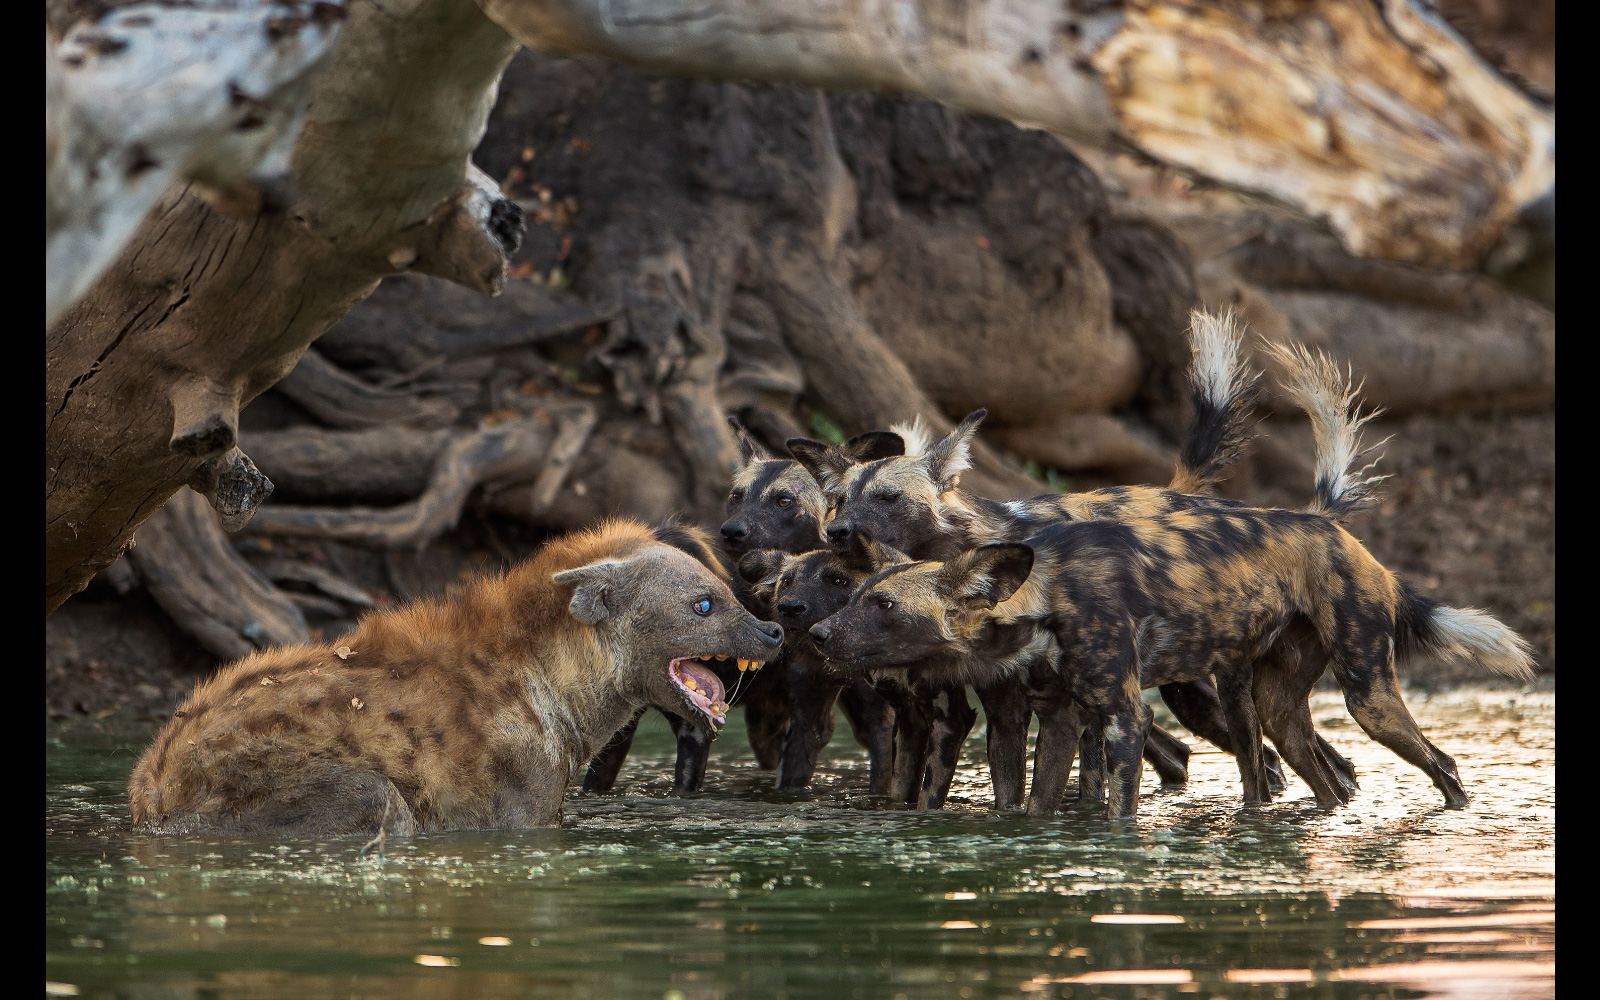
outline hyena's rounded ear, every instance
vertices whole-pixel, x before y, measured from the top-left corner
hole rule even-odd
[[[1018,543],[996,543],[969,550],[948,563],[940,575],[941,582],[956,603],[969,608],[991,608],[1013,596],[1027,580],[1033,567],[1034,551],[1030,546]]]
[[[614,586],[615,574],[622,564],[614,560],[607,560],[554,574],[552,580],[558,584],[575,588],[568,608],[574,617],[586,624],[594,624],[610,616],[611,612],[606,603],[607,594]]]
[[[987,414],[987,409],[979,409],[968,415],[956,428],[929,447],[924,457],[930,475],[943,491],[953,489],[959,485],[960,473],[971,467],[970,443],[979,425]]]
[[[728,420],[739,448],[742,460],[746,466],[757,461],[771,460],[772,456],[765,448],[750,435],[748,431],[736,417],[729,415]]]
[[[740,559],[737,568],[740,576],[748,583],[758,586],[775,585],[777,576],[781,569],[786,555],[779,550],[765,549],[748,552]]]
[[[892,431],[873,430],[849,439],[839,449],[856,463],[863,464],[886,458],[904,455],[906,451],[905,440],[901,435]]]

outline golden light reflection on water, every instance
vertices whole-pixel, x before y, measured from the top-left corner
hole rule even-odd
[[[1078,807],[1051,821],[990,815],[980,723],[944,815],[889,810],[859,795],[866,761],[841,729],[810,795],[779,794],[753,769],[738,729],[717,740],[704,798],[670,801],[671,737],[643,728],[619,796],[571,800],[567,827],[521,834],[456,834],[391,845],[385,865],[354,860],[361,840],[287,843],[164,840],[127,834],[121,786],[130,758],[55,748],[47,777],[47,968],[49,978],[93,996],[123,995],[132,981],[149,996],[285,997],[663,997],[877,997],[1175,995],[1254,997],[1314,986],[1320,996],[1536,997],[1554,990],[1554,692],[1465,691],[1407,698],[1424,729],[1458,764],[1474,805],[1446,811],[1428,780],[1364,738],[1336,697],[1316,696],[1318,727],[1357,764],[1363,789],[1346,809],[1321,811],[1299,780],[1269,806],[1242,807],[1232,759],[1199,749],[1186,789],[1162,789],[1149,778],[1138,823],[1117,827]]]

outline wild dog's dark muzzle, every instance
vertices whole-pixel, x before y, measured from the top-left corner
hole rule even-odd
[[[747,528],[742,524],[731,520],[722,525],[720,529],[721,535],[727,543],[736,543],[745,539],[748,534]]]
[[[853,523],[836,519],[827,527],[826,534],[828,539],[831,543],[838,544],[848,541],[851,537],[855,529]]]
[[[807,605],[801,601],[790,599],[778,603],[777,608],[780,614],[785,617],[796,617],[805,613],[807,609]]]
[[[819,648],[825,646],[831,635],[831,628],[825,623],[819,623],[809,628],[808,633],[814,642]]]

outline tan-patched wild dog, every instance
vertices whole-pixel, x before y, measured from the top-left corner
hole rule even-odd
[[[636,522],[616,521],[556,539],[505,574],[474,580],[457,596],[370,615],[337,644],[312,644],[263,651],[232,664],[200,684],[140,760],[129,784],[134,822],[164,832],[307,835],[527,827],[560,823],[564,794],[576,771],[643,704],[694,715],[715,728],[725,719],[724,685],[702,661],[719,656],[764,662],[782,644],[782,627],[754,619],[706,566]]]
[[[1199,311],[1191,313],[1189,387],[1193,414],[1168,487],[1115,487],[1088,493],[1044,495],[1001,503],[960,490],[961,473],[970,466],[970,442],[987,411],[977,410],[946,436],[932,442],[919,421],[884,432],[870,432],[834,447],[806,439],[792,439],[788,446],[821,485],[834,510],[825,530],[831,545],[845,547],[856,532],[922,559],[944,559],[982,543],[1019,539],[1042,524],[1057,520],[1137,516],[1195,505],[1238,505],[1232,501],[1192,494],[1215,483],[1252,438],[1251,419],[1260,375],[1241,360],[1243,330],[1230,312],[1215,316]],[[1024,677],[1045,677],[1049,670],[1041,663],[1018,676],[977,687],[989,722],[989,757],[997,808],[1011,808],[1022,803],[1029,709],[1051,700],[1050,692],[1031,689]],[[1180,721],[1193,732],[1231,754],[1235,749],[1216,693],[1207,679],[1164,686],[1160,694]],[[1187,746],[1172,739],[1157,757],[1163,782],[1186,781]],[[948,752],[938,760],[941,780],[952,773],[962,734],[941,740]],[[1285,784],[1275,754],[1267,752],[1268,775],[1277,788]],[[1030,812],[1052,812],[1056,806],[1029,793]],[[1075,752],[1076,738],[1070,745],[1049,752]]]
[[[1252,684],[1259,686],[1264,655],[1287,630],[1300,628],[1332,667],[1352,715],[1367,734],[1428,775],[1453,807],[1467,803],[1453,760],[1425,738],[1402,700],[1394,662],[1419,653],[1472,660],[1490,671],[1525,680],[1532,675],[1530,647],[1521,637],[1485,612],[1444,607],[1389,573],[1356,539],[1325,515],[1277,510],[1194,510],[1124,521],[1062,522],[1046,527],[1024,543],[993,543],[948,560],[897,564],[866,580],[843,610],[810,630],[827,657],[862,668],[939,664],[957,678],[980,681],[972,672],[1013,669],[1043,628],[1060,648],[1059,671],[1069,694],[1098,721],[1105,747],[1108,816],[1132,816],[1136,812],[1140,754],[1150,716],[1139,689],[1213,673],[1240,746],[1238,757],[1247,800],[1265,800],[1266,785]],[[1278,748],[1297,771],[1314,745],[1303,734]]]

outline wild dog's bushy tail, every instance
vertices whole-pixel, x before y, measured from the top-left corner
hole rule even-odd
[[[1229,309],[1217,316],[1198,310],[1191,312],[1190,345],[1192,356],[1188,374],[1193,414],[1169,488],[1181,493],[1195,493],[1216,483],[1253,437],[1253,422],[1249,418],[1257,399],[1259,374],[1241,360],[1242,324]]]
[[[1396,622],[1396,653],[1399,660],[1422,654],[1447,659],[1471,660],[1492,673],[1528,681],[1534,674],[1532,648],[1526,640],[1490,614],[1477,609],[1460,609],[1440,604],[1401,581],[1401,599]]]
[[[1378,409],[1362,415],[1359,408],[1359,384],[1351,388],[1351,372],[1320,351],[1312,351],[1300,343],[1284,344],[1263,342],[1262,348],[1281,370],[1279,382],[1286,394],[1309,415],[1314,433],[1316,460],[1315,494],[1308,510],[1337,518],[1349,513],[1373,499],[1377,485],[1389,476],[1369,474],[1381,456],[1381,451],[1357,471],[1353,466],[1382,447],[1389,438],[1363,449],[1361,442],[1362,427],[1384,411]]]

